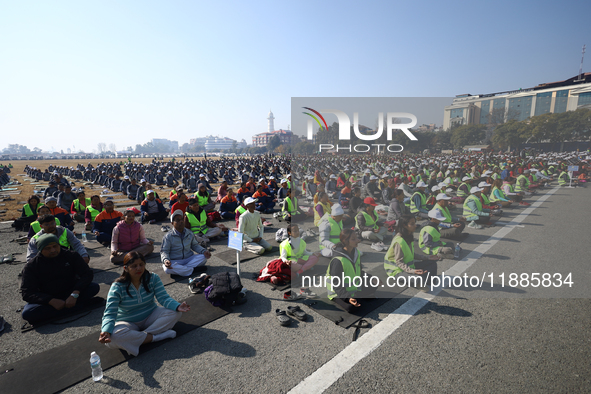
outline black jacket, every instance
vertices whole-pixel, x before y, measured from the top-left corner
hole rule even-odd
[[[86,289],[92,281],[93,277],[93,272],[78,253],[63,249],[56,258],[50,259],[45,257],[40,253],[24,266],[20,289],[23,300],[29,303],[38,304],[48,304],[51,299],[56,298],[65,300],[75,290],[82,291]]]

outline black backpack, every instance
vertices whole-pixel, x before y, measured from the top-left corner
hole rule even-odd
[[[241,291],[243,287],[239,276],[233,272],[223,272],[212,275],[210,279],[211,287],[207,295],[209,301],[216,304],[226,304],[230,305],[239,299]]]

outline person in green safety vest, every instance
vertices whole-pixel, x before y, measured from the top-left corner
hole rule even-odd
[[[29,231],[27,235],[27,241],[30,241],[31,238],[42,230],[41,226],[38,220],[34,221],[30,225]],[[50,209],[47,206],[43,205],[37,209],[38,218],[41,218],[43,216],[51,213]],[[60,226],[61,224],[60,220],[57,217],[55,218],[56,226]]]
[[[189,204],[186,210],[184,222],[185,222],[184,226],[195,234],[198,242],[203,243],[208,243],[210,239],[218,236],[222,233],[222,229],[217,226],[209,217],[197,199],[192,197],[188,201]]]
[[[30,224],[36,220],[38,216],[38,209],[43,205],[40,203],[40,199],[37,195],[33,195],[28,198],[27,203],[23,207],[21,216],[12,223],[10,227],[14,227],[16,231],[28,231]]]
[[[420,181],[416,185],[416,189],[411,198],[410,203],[410,213],[421,218],[428,219],[428,211],[432,208],[426,205],[427,197],[425,193],[425,189],[427,186],[426,182]]]
[[[364,200],[364,205],[355,218],[355,227],[360,233],[362,238],[368,240],[375,241],[377,245],[372,245],[373,249],[380,251],[387,249],[383,242],[385,235],[387,235],[387,227],[381,222],[379,222],[379,217],[375,211],[376,203],[372,197],[366,197]]]
[[[421,228],[418,243],[421,251],[427,255],[436,255],[441,259],[446,258],[451,259],[454,255],[454,250],[441,240],[441,234],[438,228],[440,223],[446,220],[441,211],[436,209],[429,211],[430,221]]]
[[[78,253],[88,265],[90,260],[89,255],[85,248],[75,235],[69,230],[61,226],[56,226],[55,217],[54,215],[48,214],[39,218],[39,222],[41,226],[42,230],[33,236],[30,242],[28,243],[26,259],[28,263],[37,255],[38,251],[36,243],[39,237],[44,234],[54,234],[58,239],[61,246],[72,250]]]
[[[297,197],[297,191],[291,189],[287,189],[287,193],[285,198],[281,205],[282,206],[281,213],[281,217],[288,222],[298,222],[304,220],[306,216],[299,207],[299,201]]]
[[[463,214],[470,223],[468,227],[479,229],[482,228],[481,224],[489,224],[492,214],[489,209],[484,209],[481,200],[481,195],[482,189],[476,186],[471,189],[471,195],[467,197],[464,202],[463,209]]]
[[[439,226],[440,230],[439,230],[442,237],[450,239],[462,239],[469,234],[463,233],[465,226],[465,217],[453,217],[450,212],[449,207],[451,198],[447,195],[443,193],[439,193],[436,197],[436,201],[437,201],[432,210],[438,210],[445,219],[440,221]]]
[[[428,278],[437,275],[437,266],[435,262],[440,258],[435,255],[431,256],[415,255],[414,250],[414,238],[413,234],[416,229],[416,218],[412,215],[405,215],[396,223],[396,235],[393,239],[385,256],[384,267],[387,275],[393,277],[399,274],[403,273],[407,275],[420,275],[422,279],[414,282],[418,288],[425,288],[430,285],[426,282]]]
[[[362,268],[361,261],[361,254],[357,247],[360,241],[356,231],[349,228],[342,231],[339,237],[339,241],[336,245],[333,257],[328,266],[326,273],[326,286],[329,300],[336,303],[339,307],[350,313],[355,311],[366,300],[373,297],[376,291],[381,285],[380,281],[377,277],[366,274]]]
[[[324,257],[332,257],[334,249],[339,241],[339,237],[343,229],[343,224],[342,222],[345,212],[340,204],[334,204],[331,208],[331,212],[324,215],[321,219],[319,225],[319,241],[321,253]]]
[[[92,195],[91,198],[91,204],[86,206],[85,213],[84,212],[85,220],[85,230],[89,232],[92,228],[95,220],[99,213],[103,211],[103,204],[100,199],[100,195]]]
[[[214,210],[216,204],[211,201],[209,192],[207,192],[206,185],[202,183],[200,183],[198,189],[198,190],[194,195],[194,197],[198,200],[200,205],[206,212],[210,212]]]
[[[91,205],[91,198],[85,198],[86,195],[84,191],[79,191],[77,197],[71,204],[70,209],[73,219],[80,223],[85,223],[85,211],[87,207]]]
[[[280,256],[281,260],[289,265],[292,271],[299,275],[315,266],[319,260],[320,252],[312,253],[306,249],[307,243],[300,238],[300,232],[297,224],[292,224],[287,227],[289,238],[283,241],[280,245]]]
[[[522,174],[517,177],[515,187],[516,192],[523,192],[526,196],[532,195],[536,191],[533,189],[537,188],[537,185],[533,185],[529,179],[530,170],[525,169]]]

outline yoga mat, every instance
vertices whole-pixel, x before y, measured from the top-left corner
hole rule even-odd
[[[91,352],[95,351],[100,357],[103,371],[129,360],[132,356],[123,351],[110,349],[98,342],[99,331],[72,341],[63,345],[1,367],[0,380],[0,392],[16,394],[51,393],[61,391],[91,376],[89,360]],[[192,296],[185,300],[191,307],[191,312],[184,313],[173,329],[177,332],[177,338],[193,330],[228,314],[229,310],[214,307],[206,300],[204,294]],[[141,346],[139,358],[144,353],[153,349],[175,338]]]
[[[322,316],[342,327],[347,328],[354,324],[362,318],[391,299],[385,298],[366,299],[361,302],[361,306],[357,308],[353,313],[349,313],[341,309],[333,302],[325,298],[318,298],[303,301],[304,305],[306,305]]]

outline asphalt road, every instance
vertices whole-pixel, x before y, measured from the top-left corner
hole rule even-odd
[[[480,392],[590,392],[591,306],[589,298],[590,265],[588,255],[590,231],[587,225],[589,189],[562,189],[557,191],[522,221],[501,239],[489,240],[502,226],[479,230],[467,230],[471,235],[463,244],[462,258],[487,241],[493,245],[466,270],[467,274],[481,277],[483,273],[572,272],[573,288],[446,289],[392,333],[372,352],[336,379],[329,376],[322,378],[330,385],[325,392]],[[291,327],[280,327],[274,316],[275,309],[288,306],[281,294],[266,284],[254,282],[248,273],[258,272],[269,259],[262,257],[242,263],[243,282],[249,291],[247,304],[235,308],[233,313],[107,371],[103,381],[96,383],[89,379],[65,390],[69,393],[162,392],[187,392],[284,393],[295,387],[351,344],[353,329],[344,329],[307,308],[302,308],[311,316],[307,322],[293,322]],[[62,344],[99,330],[102,311],[96,310],[68,326],[47,326],[21,335],[18,325],[20,318],[15,310],[24,304],[18,296],[17,275],[23,265],[0,265],[0,312],[10,324],[0,338],[0,360],[5,364]],[[410,297],[421,293],[409,288],[399,298],[387,302],[367,316],[374,328],[361,330],[363,335],[375,329]],[[24,249],[9,242],[16,233],[4,232],[8,225],[0,225],[0,246],[3,254]],[[211,272],[236,269],[214,255],[227,247],[219,245],[209,262]],[[169,293],[178,300],[189,297],[186,281],[166,286]],[[162,236],[159,226],[146,226],[148,237],[159,241]],[[525,209],[517,208],[506,211],[502,221],[509,222]],[[446,260],[439,263],[439,272],[451,269],[458,261]],[[96,275],[94,280],[111,280],[116,271]],[[381,262],[375,259],[364,263],[378,266]],[[365,252],[373,252],[368,245],[360,245]],[[309,248],[314,249],[318,244],[312,241]],[[264,238],[274,237],[270,231]]]

